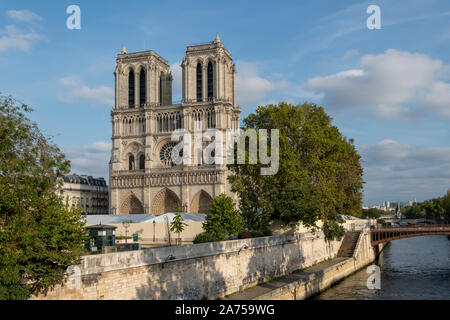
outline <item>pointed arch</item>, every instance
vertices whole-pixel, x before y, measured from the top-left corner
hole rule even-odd
[[[193,213],[201,213],[208,214],[211,208],[211,204],[213,200],[211,196],[206,191],[202,190],[200,190],[192,199],[190,208],[190,212]]]
[[[143,67],[140,71],[139,78],[139,98],[140,98],[139,102],[140,106],[141,106],[145,105],[146,101],[146,73],[144,68]]]
[[[128,80],[128,98],[129,108],[134,108],[135,102],[135,81],[133,69],[129,71]]]
[[[129,155],[129,171],[131,171],[135,169],[135,159],[133,155]]]
[[[155,215],[160,215],[164,214],[168,212],[176,212],[178,207],[181,206],[181,202],[176,194],[171,190],[167,188],[164,188],[157,193],[153,200],[151,209],[151,213]]]
[[[214,89],[213,80],[214,76],[213,75],[213,65],[211,61],[209,61],[207,68],[207,94],[208,100],[212,100],[214,96]]]
[[[145,155],[143,154],[141,154],[139,158],[139,169],[141,170],[145,169]]]
[[[162,106],[163,104],[163,81],[164,73],[161,71],[159,79],[159,105]]]
[[[200,62],[197,64],[196,71],[196,97],[198,102],[202,101],[203,96],[202,85],[203,87],[202,76],[202,66]]]
[[[120,214],[144,214],[144,210],[141,201],[133,194],[132,194],[126,198],[122,203],[120,207]]]

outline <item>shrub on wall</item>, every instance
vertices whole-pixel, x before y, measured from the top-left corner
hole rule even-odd
[[[206,221],[203,225],[204,230],[215,238],[225,239],[232,235],[237,235],[243,229],[244,221],[242,217],[239,212],[235,209],[235,205],[232,199],[228,196],[224,194],[221,194],[214,199],[212,203],[210,213],[206,217]]]
[[[223,241],[226,239],[224,238],[219,237],[212,235],[213,234],[207,232],[203,232],[203,233],[198,234],[195,238],[193,242],[195,244],[211,242],[219,241]]]
[[[252,238],[252,233],[247,231],[243,231],[245,232],[241,232],[238,236],[239,239],[243,239]]]

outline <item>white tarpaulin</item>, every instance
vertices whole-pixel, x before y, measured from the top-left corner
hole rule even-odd
[[[154,220],[157,223],[170,221],[171,222],[178,213],[168,213],[158,216],[151,214],[134,214],[112,215],[86,215],[86,222],[88,225],[105,224],[119,224],[125,221],[131,221],[134,223],[153,223]],[[204,214],[197,214],[181,213],[184,222],[204,222],[206,215]]]

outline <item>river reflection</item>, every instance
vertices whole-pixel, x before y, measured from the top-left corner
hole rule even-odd
[[[450,240],[445,236],[426,236],[420,237],[396,240],[387,245],[381,254],[377,263],[381,269],[381,290],[369,290],[366,285],[369,275],[364,269],[347,278],[313,299],[324,300],[338,300],[361,299],[365,300],[382,299],[390,300],[401,299],[422,299],[427,300],[450,299]]]

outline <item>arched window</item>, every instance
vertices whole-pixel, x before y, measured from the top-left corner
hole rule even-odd
[[[139,89],[140,87],[140,105],[142,106],[145,104],[146,100],[146,77],[145,70],[143,69],[141,69],[140,74]]]
[[[141,155],[139,159],[139,169],[145,169],[145,156],[143,155]]]
[[[211,62],[208,63],[207,72],[207,86],[208,100],[212,100],[213,96],[213,66]]]
[[[203,150],[199,149],[198,151],[197,149],[197,165],[200,166],[202,165],[203,161]]]
[[[197,65],[196,74],[196,87],[197,97],[197,101],[202,101],[202,66],[199,62]]]
[[[160,158],[162,165],[168,167],[177,165],[172,161],[172,156],[173,148],[178,144],[175,142],[170,141],[165,144],[160,150]],[[181,149],[178,154],[179,159],[183,159],[183,150]]]
[[[134,72],[131,70],[130,69],[128,82],[129,86],[129,106],[130,108],[134,108],[135,100],[135,85]]]
[[[163,89],[162,91],[163,81],[163,75],[161,74],[159,82],[159,104],[162,105],[162,95],[163,93],[162,94]]]
[[[129,158],[129,170],[131,170],[129,171],[134,170],[135,166],[135,160],[133,155],[130,155]]]

